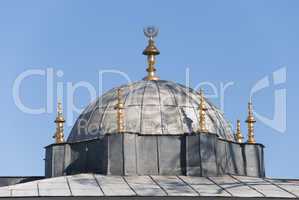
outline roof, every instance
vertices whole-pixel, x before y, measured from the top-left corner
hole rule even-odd
[[[265,179],[241,176],[207,177],[175,176],[109,176],[94,174],[80,174],[78,175],[66,176],[46,179],[4,187],[0,187],[0,197],[32,197],[91,197],[131,196],[144,197],[152,196],[167,197],[171,196],[198,197],[249,197],[272,198],[299,198],[299,180]]]
[[[117,132],[117,116],[115,108],[117,101],[117,93],[118,89],[122,89],[122,94],[121,98],[124,105],[124,132],[135,133],[142,135],[180,135],[195,132],[199,129],[198,121],[199,123],[199,105],[200,97],[198,92],[181,84],[163,80],[151,81],[142,80],[128,85],[124,85],[110,90],[104,94],[86,108],[79,117],[72,130],[67,142],[76,142],[84,140],[96,139],[102,135]],[[222,112],[206,99],[205,100],[207,109],[206,114],[206,123],[208,132],[217,134],[221,139],[234,140],[233,133],[229,122],[225,120]]]
[[[13,185],[21,183],[29,182],[42,179],[46,178],[43,176],[0,176],[0,187],[11,185]]]

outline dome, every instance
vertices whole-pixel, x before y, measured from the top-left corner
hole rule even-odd
[[[243,144],[243,137],[240,130],[240,121],[238,121],[235,138],[229,122],[225,120],[223,113],[204,97],[203,93],[177,83],[160,79],[156,74],[155,57],[160,53],[153,40],[159,30],[149,26],[144,32],[148,39],[148,45],[142,53],[147,56],[147,75],[143,80],[113,88],[98,98],[81,113],[72,129],[67,142],[59,140],[63,135],[63,121],[57,121],[57,130],[55,136],[57,143],[46,147],[46,175],[50,177],[68,174],[91,173],[110,175],[139,175],[198,176],[202,177],[231,175],[264,177],[263,144],[255,144],[254,133],[254,121],[251,101],[248,105],[248,141]]]
[[[190,134],[198,131],[199,125],[199,113],[198,109],[200,96],[195,90],[174,82],[162,80],[143,80],[128,85],[124,85],[110,90],[97,99],[92,103],[82,112],[71,131],[68,142],[75,142],[99,138],[104,135],[117,132],[117,116],[115,106],[117,103],[117,91],[119,88],[123,90],[122,100],[124,103],[124,132],[142,135],[177,135]],[[205,99],[207,109],[206,114],[206,125],[208,130],[208,134],[216,134],[220,138],[227,140],[234,140],[233,132],[229,123],[225,119],[221,111]]]

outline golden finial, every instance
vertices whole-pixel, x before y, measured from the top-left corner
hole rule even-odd
[[[202,132],[208,132],[208,130],[206,126],[206,113],[207,109],[205,103],[204,97],[202,89],[200,89],[200,94],[199,92],[200,97],[199,110],[199,130],[197,131]]]
[[[243,143],[243,140],[244,138],[241,132],[241,125],[240,120],[237,120],[237,126],[236,135],[236,139],[238,143]]]
[[[155,74],[156,69],[154,65],[155,65],[156,60],[155,56],[160,54],[160,53],[156,46],[153,38],[157,36],[159,31],[156,27],[150,26],[151,27],[144,28],[144,32],[145,36],[149,39],[148,41],[148,45],[143,52],[143,54],[147,56],[148,64],[148,66],[146,70],[148,73],[148,75],[143,79],[146,80],[159,80],[159,76],[158,78]]]
[[[63,115],[63,110],[61,101],[58,102],[57,111],[57,116],[55,120],[56,126],[56,132],[54,136],[52,137],[55,138],[57,144],[58,143],[63,143],[64,141],[64,125],[65,121]]]
[[[118,101],[115,107],[115,108],[117,111],[117,129],[118,133],[120,133],[124,132],[124,105],[122,101],[122,89],[119,88],[117,91],[117,99]]]
[[[247,142],[251,144],[255,144],[256,142],[254,136],[254,123],[257,121],[254,119],[253,112],[253,107],[251,99],[248,104],[248,116],[246,122],[248,125],[248,140]]]

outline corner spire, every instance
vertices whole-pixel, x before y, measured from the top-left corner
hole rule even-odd
[[[237,124],[236,135],[236,141],[239,143],[243,143],[243,140],[244,138],[241,132],[241,125],[240,120],[237,120]]]
[[[148,45],[143,52],[144,53],[142,54],[147,56],[148,64],[148,66],[146,70],[148,73],[148,75],[143,79],[146,80],[160,80],[158,79],[160,78],[155,75],[156,69],[154,65],[155,65],[156,60],[155,56],[161,54],[155,45],[154,38],[155,37],[158,35],[159,29],[153,26],[149,26],[149,27],[144,28],[144,33],[145,35],[148,39]]]
[[[254,144],[256,143],[254,135],[254,123],[257,121],[254,119],[253,112],[253,108],[252,101],[251,98],[248,104],[248,116],[246,120],[246,122],[248,125],[248,141],[246,141],[250,144]]]
[[[200,89],[199,96],[200,96],[199,109],[199,130],[197,131],[205,133],[209,131],[208,130],[206,126],[206,112],[207,110],[204,99],[204,95],[202,89]]]
[[[55,120],[56,126],[56,131],[54,136],[52,137],[55,138],[56,143],[63,143],[64,141],[64,125],[65,121],[63,116],[63,112],[62,103],[59,99],[57,107],[57,116]]]
[[[117,91],[117,103],[115,107],[115,108],[117,111],[117,129],[118,133],[120,133],[124,132],[124,105],[122,101],[122,90],[120,87]]]

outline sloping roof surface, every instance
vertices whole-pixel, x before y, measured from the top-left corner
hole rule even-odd
[[[0,187],[0,197],[53,197],[57,196],[62,197],[84,197],[92,196],[96,197],[105,196],[183,196],[230,197],[240,197],[281,198],[299,198],[299,180],[264,179],[240,176],[208,177],[172,176],[108,176],[93,174],[80,174],[78,175],[68,176],[46,179],[5,187]]]

